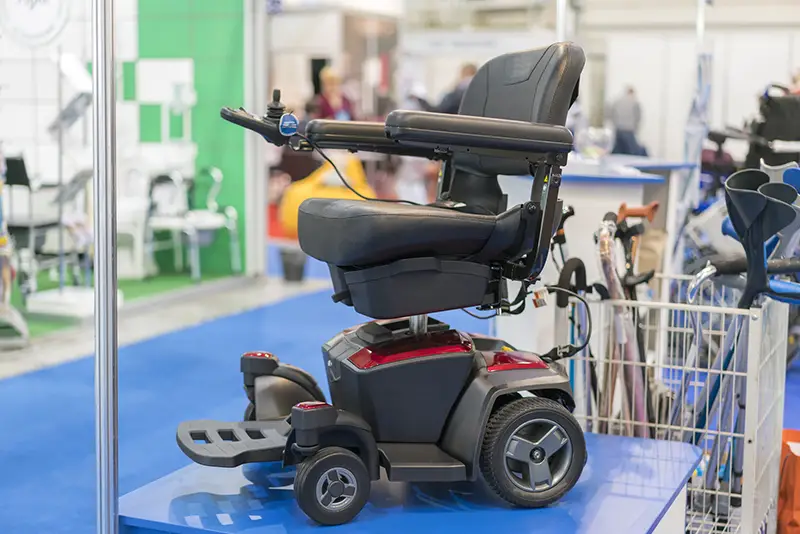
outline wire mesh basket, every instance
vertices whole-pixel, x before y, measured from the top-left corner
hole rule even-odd
[[[687,533],[740,533],[775,532],[788,328],[788,305],[767,299],[749,310],[736,309],[737,291],[713,281],[704,282],[691,305],[686,302],[690,277],[662,278],[660,296],[654,301],[589,301],[593,325],[592,343],[569,363],[577,405],[575,414],[586,431],[692,443],[702,449],[702,461],[690,480],[687,493]],[[556,310],[556,325],[569,325],[556,332],[561,341],[574,341],[582,336],[581,305]]]

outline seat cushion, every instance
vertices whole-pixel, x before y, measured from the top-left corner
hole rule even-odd
[[[465,213],[449,209],[375,201],[322,199],[307,199],[299,208],[298,233],[301,249],[312,257],[330,264],[345,267],[376,265],[406,258],[420,257],[461,258],[479,254],[491,237],[497,224],[497,216]]]

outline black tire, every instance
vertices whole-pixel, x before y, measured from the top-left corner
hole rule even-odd
[[[246,422],[249,421],[256,421],[255,408],[255,403],[249,402],[244,412],[243,420]]]
[[[572,414],[560,404],[549,399],[534,397],[527,397],[510,402],[494,412],[489,419],[482,444],[480,459],[481,473],[489,488],[500,498],[515,506],[529,508],[546,507],[563,497],[577,482],[584,468],[587,456],[583,432]],[[507,457],[507,448],[512,446],[512,436],[519,444],[518,453],[526,456],[526,462],[516,460],[513,456]],[[550,481],[540,486],[534,478],[534,468],[541,475],[540,469],[546,465]],[[557,441],[559,448],[550,456],[545,451],[551,443],[543,441],[544,435],[552,435]],[[536,432],[544,432],[537,441]],[[538,445],[528,452],[528,445]],[[522,435],[530,431],[531,435]]]
[[[363,461],[355,454],[348,450],[338,447],[326,447],[307,459],[298,466],[294,484],[295,498],[301,510],[311,519],[322,525],[337,525],[349,522],[357,515],[368,501],[371,481],[368,471]],[[330,489],[333,489],[333,498],[325,504],[326,495],[330,498]],[[341,484],[341,487],[331,488],[332,477],[335,483]],[[340,469],[338,473],[329,474],[336,469]],[[352,495],[347,495],[348,488],[352,491]]]

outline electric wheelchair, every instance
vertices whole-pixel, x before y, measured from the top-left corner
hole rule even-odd
[[[296,118],[285,110],[277,90],[264,117],[225,107],[220,114],[226,120],[261,134],[270,143],[302,150],[340,149],[422,157],[442,162],[437,202],[427,206],[375,200],[308,199],[299,207],[298,234],[303,252],[329,265],[335,300],[375,320],[341,331],[322,347],[331,399],[327,400],[311,375],[264,351],[244,354],[240,362],[249,403],[243,422],[191,421],[179,425],[177,442],[187,456],[199,464],[230,468],[253,462],[279,462],[297,467],[294,489],[299,507],[318,524],[340,524],[352,520],[368,501],[370,482],[381,478],[381,467],[390,481],[447,482],[482,479],[499,498],[519,507],[543,507],[561,498],[578,480],[588,456],[582,431],[572,414],[574,403],[567,375],[556,360],[569,354],[574,347],[558,347],[544,356],[520,350],[499,339],[461,332],[427,315],[435,312],[473,307],[504,312],[525,304],[527,290],[513,299],[507,296],[506,281],[522,281],[525,289],[538,279],[563,210],[558,196],[562,169],[572,146],[572,135],[564,126],[568,109],[575,100],[585,58],[582,50],[571,43],[557,43],[545,48],[497,56],[479,69],[466,92],[458,115],[401,110],[390,113],[384,123],[313,120],[301,134]],[[510,208],[496,178],[499,174],[532,176],[530,201]]]

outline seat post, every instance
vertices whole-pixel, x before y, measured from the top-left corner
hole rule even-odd
[[[455,172],[455,166],[452,161],[452,157],[444,160],[441,167],[440,172],[437,196],[437,200],[443,201],[450,200],[450,196]]]
[[[409,329],[413,335],[422,335],[427,333],[428,322],[428,318],[426,314],[418,315],[409,317]]]

